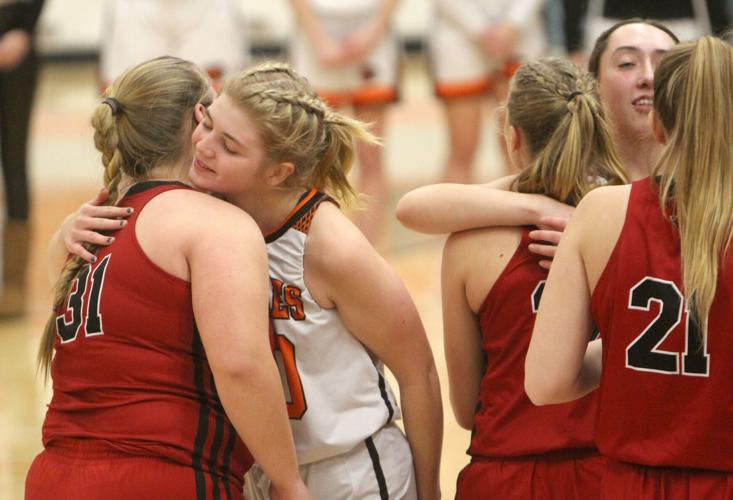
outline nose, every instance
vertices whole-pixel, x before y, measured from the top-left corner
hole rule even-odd
[[[642,63],[640,72],[638,85],[642,88],[653,88],[654,70],[654,66],[651,60],[647,59]]]
[[[209,158],[213,157],[214,153],[213,149],[211,146],[211,134],[208,134],[204,131],[199,137],[195,144],[195,147],[198,153],[203,156]]]

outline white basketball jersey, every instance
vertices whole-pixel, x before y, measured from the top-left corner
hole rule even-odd
[[[289,415],[300,465],[335,456],[346,452],[393,420],[400,418],[400,412],[394,396],[383,375],[383,367],[349,331],[343,323],[337,309],[323,309],[314,300],[304,282],[304,248],[311,220],[320,203],[330,198],[313,189],[303,196],[282,227],[266,236],[270,277],[272,285],[270,309],[276,341],[276,356],[287,398]],[[368,315],[377,312],[364,311]]]
[[[310,4],[314,11],[320,14],[338,16],[342,15],[365,14],[369,13],[376,14],[380,5],[382,4],[382,0],[310,0]]]

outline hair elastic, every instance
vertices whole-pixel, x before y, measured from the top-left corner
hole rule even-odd
[[[574,91],[570,93],[566,96],[567,101],[571,101],[577,96],[583,94],[583,92],[579,91]]]
[[[105,104],[107,104],[111,109],[113,117],[114,116],[118,114],[122,109],[121,105],[118,100],[113,97],[107,97],[101,102]]]

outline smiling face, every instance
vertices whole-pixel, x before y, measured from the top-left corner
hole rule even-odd
[[[196,188],[233,197],[244,195],[261,186],[266,162],[265,148],[253,122],[226,94],[222,94],[207,108],[198,105],[195,112],[198,125],[192,135],[192,143],[194,147],[194,157],[189,172],[189,179]]]
[[[600,59],[598,81],[601,100],[605,111],[619,138],[636,139],[650,135],[647,116],[653,107],[653,81],[654,71],[663,54],[675,44],[674,40],[665,32],[653,26],[642,23],[622,25],[609,37],[607,46]]]

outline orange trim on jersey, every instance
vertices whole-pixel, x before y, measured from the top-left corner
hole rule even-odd
[[[486,77],[479,80],[468,81],[453,83],[435,83],[435,92],[438,97],[445,98],[468,97],[483,94],[491,90],[492,86],[492,78]]]
[[[332,107],[341,107],[347,105],[385,104],[397,101],[397,92],[394,87],[382,86],[372,86],[370,87],[363,87],[352,92],[347,91],[343,92],[335,91],[318,91],[319,96]]]
[[[276,233],[282,229],[285,225],[289,224],[292,217],[307,203],[315,196],[318,192],[316,188],[311,188],[308,192],[289,213],[285,219],[278,227],[264,235],[265,239]]]

